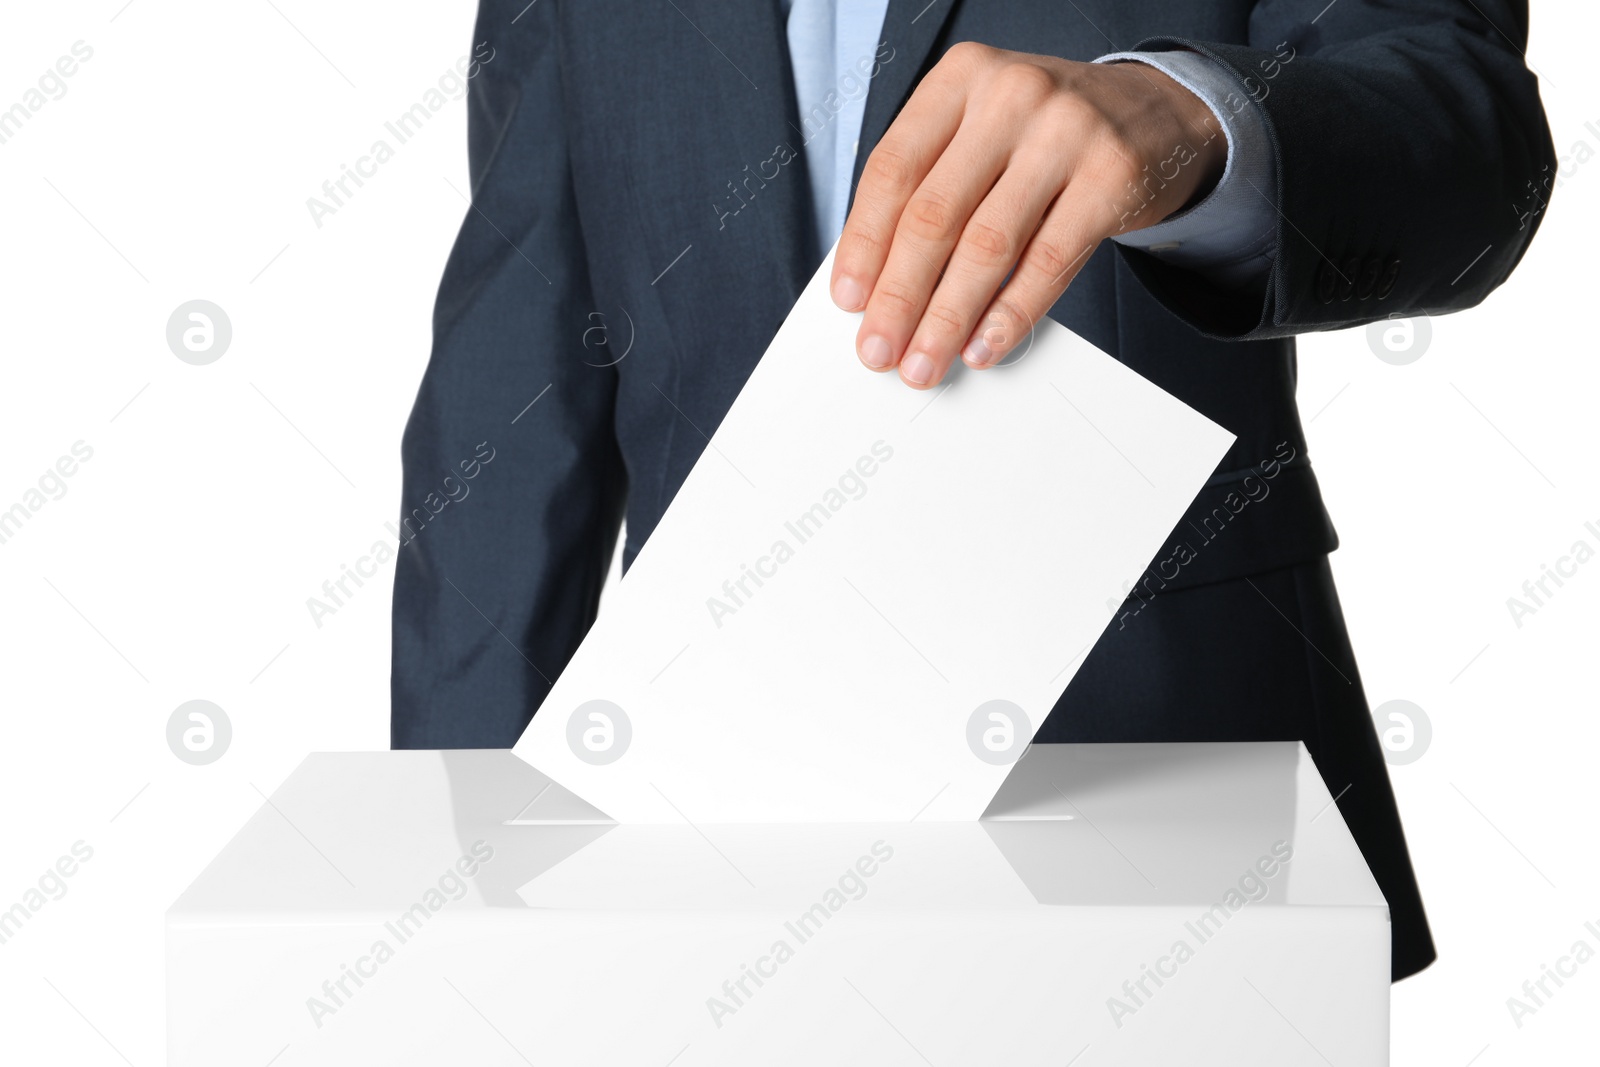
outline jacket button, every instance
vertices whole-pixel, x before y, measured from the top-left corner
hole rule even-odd
[[[1377,258],[1370,258],[1364,263],[1356,283],[1355,295],[1358,300],[1367,300],[1372,296],[1382,269],[1382,261]]]
[[[1331,261],[1324,259],[1321,264],[1316,279],[1316,296],[1321,303],[1327,304],[1332,301],[1337,282],[1337,278]]]
[[[1390,295],[1394,287],[1400,267],[1400,260],[1392,257],[1385,266],[1378,284],[1376,292],[1377,299],[1384,300]]]
[[[1360,260],[1355,257],[1350,257],[1343,264],[1340,272],[1342,276],[1338,279],[1337,298],[1341,301],[1346,301],[1350,299],[1354,291],[1355,279],[1360,269]]]

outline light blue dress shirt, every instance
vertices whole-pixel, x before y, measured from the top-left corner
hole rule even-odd
[[[782,0],[787,9],[786,33],[794,77],[819,250],[830,250],[843,229],[870,78],[879,69],[875,61],[888,0]]]
[[[1243,95],[1221,65],[1198,53],[1181,51],[1111,53],[1096,62],[1140,61],[1163,71],[1208,104],[1226,138],[1229,150],[1224,172],[1213,190],[1197,204],[1153,226],[1115,236],[1111,239],[1227,286],[1249,285],[1265,276],[1274,255],[1277,210],[1274,165],[1264,122],[1256,102]],[[842,233],[865,106],[888,0],[781,0],[786,14],[786,33],[793,71],[819,250],[830,249]]]

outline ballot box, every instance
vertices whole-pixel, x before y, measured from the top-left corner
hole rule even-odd
[[[617,824],[507,751],[327,753],[309,755],[174,904],[166,917],[169,1063],[178,1067],[491,1064],[699,1067],[703,1065],[926,1065],[956,1067],[1261,1063],[1353,1067],[1387,1064],[1390,936],[1387,906],[1309,755],[1299,743],[1032,745],[980,820],[805,824]]]

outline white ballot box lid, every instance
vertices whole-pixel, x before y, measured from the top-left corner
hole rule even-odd
[[[390,915],[438,886],[454,915],[489,909],[654,912],[790,911],[808,905],[824,885],[871,886],[851,908],[863,912],[936,909],[1125,908],[1207,905],[1232,892],[1260,907],[1385,907],[1385,903],[1309,754],[1299,742],[1033,745],[1020,760],[983,818],[975,822],[783,824],[616,824],[506,750],[313,753],[300,764],[168,912],[168,925],[253,923],[265,920]]]

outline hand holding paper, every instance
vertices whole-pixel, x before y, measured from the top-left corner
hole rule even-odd
[[[991,47],[967,40],[950,48],[918,86],[867,162],[839,246],[832,291],[839,307],[866,311],[856,339],[861,362],[881,372],[899,365],[902,379],[916,389],[936,386],[959,353],[970,367],[981,369],[1004,359],[1055,303],[1103,238],[1154,224],[1216,183],[1229,152],[1206,102],[1157,68],[1138,64],[1086,63]]]

